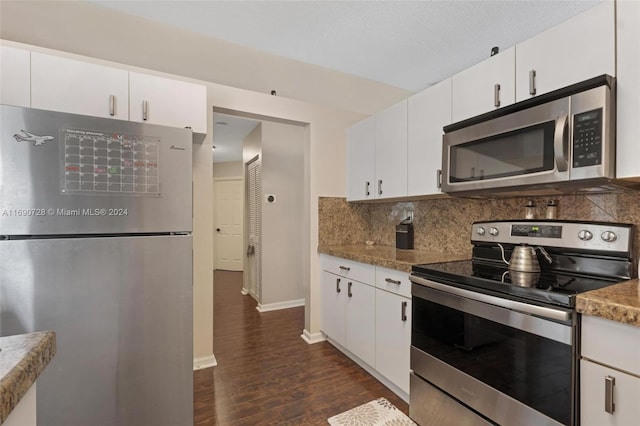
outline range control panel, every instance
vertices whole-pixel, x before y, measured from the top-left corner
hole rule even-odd
[[[564,221],[560,222],[548,221],[539,222],[533,221],[488,221],[486,222],[475,222],[472,226],[471,242],[485,242],[515,244],[524,243],[534,245],[616,252],[630,252],[634,227],[630,224],[594,222],[574,222]]]

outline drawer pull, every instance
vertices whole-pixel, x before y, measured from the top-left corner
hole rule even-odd
[[[610,414],[613,414],[615,410],[615,405],[613,400],[614,396],[615,377],[609,376],[605,376],[605,411]]]
[[[401,304],[401,319],[404,323],[407,319],[406,311],[408,303],[407,301],[403,301]]]
[[[336,281],[336,293],[340,293],[341,292],[340,285],[340,280],[341,282],[340,278],[337,278]]]
[[[351,289],[352,287],[352,282],[349,282],[348,285],[348,297],[350,297],[351,299],[352,295]]]
[[[386,277],[385,282],[393,284],[400,285],[401,283],[401,281],[399,280],[394,280],[390,278],[387,278]]]
[[[339,266],[339,268],[340,270],[347,271],[347,272],[350,271],[350,267],[343,266]]]

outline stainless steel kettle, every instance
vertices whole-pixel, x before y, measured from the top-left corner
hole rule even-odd
[[[509,261],[506,260],[504,248],[499,242],[498,244],[501,250],[502,260],[509,266],[509,270],[524,272],[529,272],[533,273],[541,271],[536,252],[536,250],[540,250],[540,251],[548,262],[552,264],[552,259],[543,247],[537,246],[536,248],[523,243],[514,247]]]

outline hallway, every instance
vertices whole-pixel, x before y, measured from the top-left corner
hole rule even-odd
[[[304,307],[261,313],[255,309],[256,303],[251,297],[241,295],[242,273],[216,270],[214,274],[214,353],[218,362],[218,367],[194,372],[194,425],[326,425],[329,417],[382,396],[407,414],[408,405],[380,383],[327,342],[308,345],[300,336],[304,327]]]

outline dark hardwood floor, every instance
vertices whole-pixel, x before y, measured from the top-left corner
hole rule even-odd
[[[251,297],[241,295],[242,274],[238,272],[214,271],[214,352],[219,366],[194,372],[194,425],[326,425],[329,417],[379,397],[385,397],[404,412],[408,414],[408,405],[383,385],[327,342],[309,345],[300,337],[304,327],[304,308],[300,307],[270,312],[260,313],[255,309],[256,303]]]

